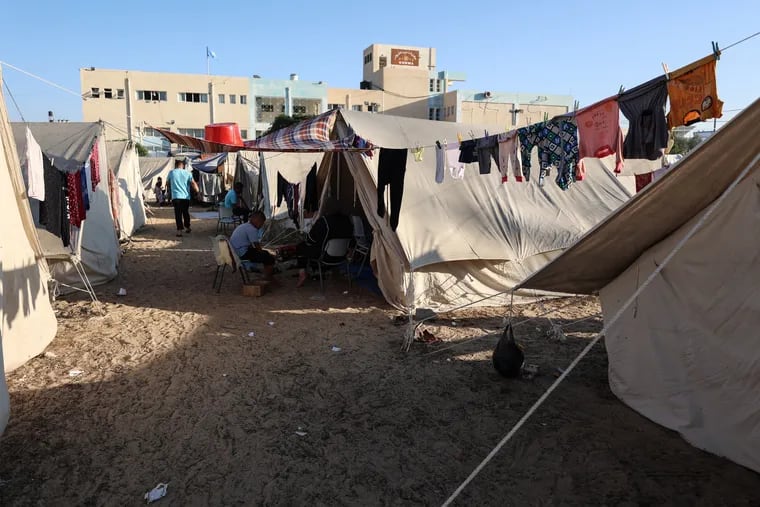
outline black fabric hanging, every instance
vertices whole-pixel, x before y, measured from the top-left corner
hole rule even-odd
[[[39,222],[48,231],[60,238],[64,246],[69,246],[70,242],[70,223],[69,219],[67,197],[68,191],[66,174],[54,168],[47,157],[43,155],[43,161],[45,188],[45,200],[39,203]]]
[[[381,148],[378,163],[378,172],[377,193],[378,207],[377,212],[380,217],[384,217],[386,212],[384,198],[385,187],[390,186],[390,226],[394,232],[398,225],[403,194],[407,155],[407,149],[391,149]]]
[[[317,189],[317,164],[314,163],[306,178],[303,208],[307,212],[316,212],[319,208],[319,197]]]
[[[618,98],[618,102],[621,112],[629,121],[629,130],[624,140],[623,153],[625,159],[644,159],[655,160],[661,157],[663,149],[667,146],[668,138],[668,129],[665,108],[668,96],[667,87],[667,80],[665,76],[660,76],[621,94]]]

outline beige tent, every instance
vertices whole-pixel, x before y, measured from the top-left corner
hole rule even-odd
[[[155,202],[155,196],[153,191],[157,178],[161,177],[165,186],[167,180],[168,174],[174,167],[174,158],[168,157],[138,157],[139,165],[144,194],[146,202]]]
[[[14,139],[8,120],[4,101],[0,93],[0,214],[2,218],[2,234],[0,238],[0,346],[0,364],[5,372],[11,371],[42,351],[55,336],[57,329],[57,323],[50,304],[47,284],[49,277],[37,238],[28,200],[26,195]],[[9,408],[8,394],[4,374],[0,378],[0,434],[4,428],[8,418]]]
[[[72,227],[72,242],[76,249],[81,250],[81,260],[91,283],[95,285],[106,283],[116,276],[121,251],[119,247],[116,226],[114,219],[109,179],[107,149],[102,125],[98,123],[13,123],[13,129],[17,136],[28,127],[45,155],[56,169],[65,172],[77,171],[84,166],[89,167],[89,159],[95,142],[98,147],[99,173],[100,181],[92,191],[91,170],[85,170],[90,208],[81,229],[77,231]],[[82,287],[80,278],[74,269],[58,265],[52,272],[56,280],[74,286]]]
[[[422,162],[416,162],[410,150],[407,160],[404,192],[398,229],[392,232],[387,219],[377,215],[377,152],[371,159],[357,152],[327,153],[320,166],[318,179],[325,193],[339,196],[345,211],[362,209],[374,232],[372,256],[379,285],[388,302],[401,309],[426,307],[441,311],[465,304],[501,305],[509,299],[507,295],[482,301],[486,297],[508,292],[515,284],[551,260],[607,215],[629,199],[629,194],[602,161],[590,160],[587,178],[564,192],[554,184],[552,175],[541,188],[533,178],[530,183],[503,182],[495,165],[490,175],[480,175],[476,164],[468,165],[463,179],[454,179],[447,173],[442,184],[435,183],[435,141],[456,140],[458,133],[467,136],[472,127],[458,124],[346,111],[341,111],[336,122],[337,137],[345,137],[349,129],[378,146],[393,148],[426,146]]]
[[[109,141],[106,143],[108,154],[108,168],[114,172],[116,180],[118,199],[118,219],[120,235],[120,239],[127,239],[147,222],[143,197],[143,187],[137,153],[134,144],[128,141]]]
[[[760,307],[760,100],[755,102],[675,166],[671,171],[635,197],[551,263],[522,283],[522,287],[576,293],[599,292],[604,316],[609,329],[604,338],[609,359],[609,380],[612,391],[625,403],[657,423],[679,432],[692,444],[760,472]],[[683,240],[684,244],[616,322],[608,323]]]

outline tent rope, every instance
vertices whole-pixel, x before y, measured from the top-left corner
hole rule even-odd
[[[517,432],[550,395],[616,322],[630,306],[669,263],[682,248],[706,222],[740,182],[760,160],[760,153],[758,153],[733,181],[711,205],[702,216],[648,277],[641,286],[639,286],[603,328],[589,343],[572,362],[568,367],[552,384],[470,474],[441,506],[448,507],[459,495],[464,489],[493,458],[499,451]]]

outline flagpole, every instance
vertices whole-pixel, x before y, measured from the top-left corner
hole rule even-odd
[[[210,75],[210,67],[209,50],[207,45],[206,50],[207,69],[207,75]]]

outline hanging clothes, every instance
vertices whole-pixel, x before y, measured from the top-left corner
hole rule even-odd
[[[458,161],[462,163],[472,163],[477,162],[476,147],[476,140],[469,140],[467,141],[463,141],[459,146],[459,154]]]
[[[446,156],[446,162],[453,179],[463,179],[465,166],[464,163],[459,161],[459,157],[460,151],[458,143],[445,143],[444,148]]]
[[[277,177],[277,208],[281,205],[282,201],[285,200],[288,211],[288,215],[294,222],[297,228],[299,228],[299,210],[300,188],[300,183],[293,184],[289,182],[278,172]]]
[[[666,78],[664,75],[647,82],[621,94],[618,98],[619,107],[629,122],[629,129],[623,144],[623,156],[627,159],[642,159],[657,160],[662,154],[662,150],[667,146],[668,138],[668,130],[665,112],[665,107],[668,96]]]
[[[499,168],[502,177],[502,184],[508,181],[509,170],[511,170],[517,182],[522,182],[523,178],[522,169],[518,154],[519,139],[518,141],[517,130],[497,135]]]
[[[619,107],[617,102],[613,97],[604,101],[580,110],[576,112],[576,121],[578,129],[579,143],[579,161],[576,173],[576,180],[583,180],[586,170],[583,159],[587,157],[602,158],[616,154],[614,173],[621,173],[623,166],[623,137],[619,117]]]
[[[40,225],[44,225],[45,229],[61,239],[64,246],[69,246],[70,242],[70,224],[68,211],[67,194],[67,175],[55,169],[46,157],[43,159],[44,167],[45,191],[44,201],[40,203],[40,210],[39,217]]]
[[[378,207],[377,212],[380,217],[384,217],[386,211],[384,197],[385,187],[389,185],[390,201],[390,225],[392,230],[395,231],[398,225],[403,194],[405,173],[406,169],[407,153],[407,149],[393,149],[381,148],[378,163],[378,168],[377,197]]]
[[[435,150],[436,158],[436,162],[435,179],[436,183],[441,184],[444,180],[445,171],[446,163],[446,153],[445,142],[443,145],[438,141],[436,141]]]
[[[653,172],[650,172],[642,174],[636,174],[635,177],[636,193],[637,193],[644,189],[648,185],[652,182],[653,178]]]
[[[94,192],[101,179],[100,175],[99,156],[99,151],[97,139],[96,140],[91,151],[90,160],[90,166],[92,187],[92,191]]]
[[[543,186],[545,178],[550,174],[550,167],[554,166],[557,170],[555,182],[562,190],[566,190],[575,180],[575,171],[578,160],[578,138],[577,127],[573,121],[560,118],[518,129],[522,153],[523,175],[529,180],[531,164],[529,155],[534,147],[538,147],[538,154],[540,166],[539,181],[539,186]]]
[[[319,208],[319,197],[317,185],[317,165],[315,162],[307,175],[305,184],[303,208],[305,212],[316,212]]]
[[[422,162],[423,160],[424,147],[416,147],[411,149],[411,153],[413,154],[414,160],[416,162]]]
[[[117,233],[117,237],[121,237],[120,211],[121,207],[120,197],[119,195],[117,179],[113,170],[109,168],[108,171],[108,187],[109,191],[112,216],[113,214],[114,223]]]
[[[498,168],[499,166],[499,157],[497,137],[496,135],[491,135],[477,140],[476,144],[479,169],[479,174],[490,174],[492,159],[496,161]]]
[[[80,179],[80,183],[82,198],[83,205],[85,210],[89,210],[90,208],[89,196],[87,182],[87,165],[81,169],[78,173]]]
[[[683,125],[690,125],[713,118],[721,118],[723,103],[717,96],[716,61],[713,57],[708,62],[690,71],[671,79],[667,83],[667,89],[670,101],[670,111],[667,116],[668,126],[671,128]]]
[[[86,210],[83,197],[81,171],[66,174],[67,180],[67,188],[70,224],[79,228],[82,222],[86,217]]]
[[[26,162],[25,166],[26,172],[27,193],[28,197],[33,198],[39,201],[44,201],[46,193],[45,178],[45,173],[42,150],[28,127],[26,129]]]

